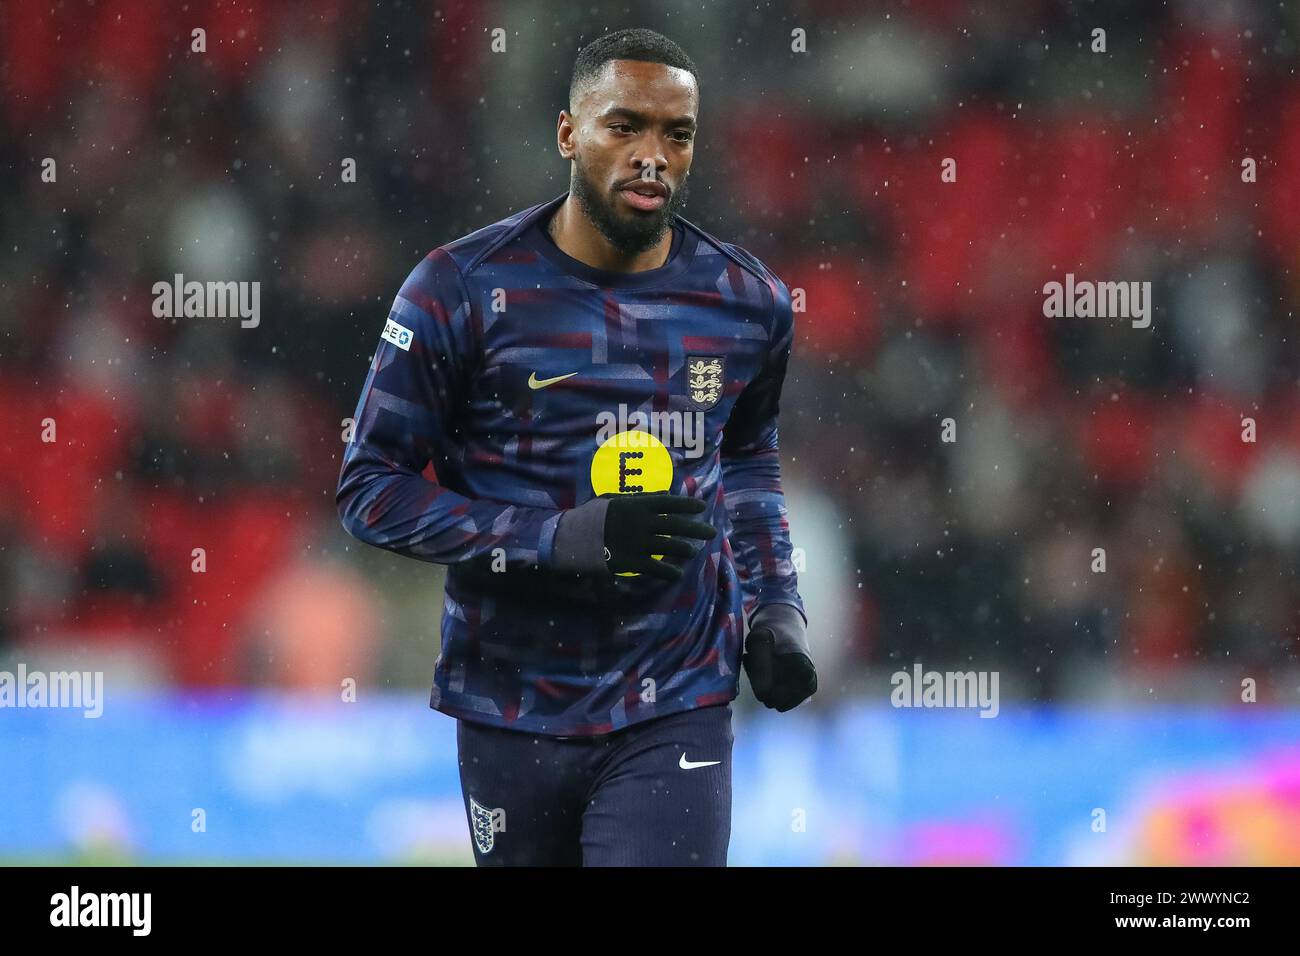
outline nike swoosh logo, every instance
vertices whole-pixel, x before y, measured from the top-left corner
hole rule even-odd
[[[717,765],[721,761],[689,761],[684,751],[679,762],[679,767],[684,770],[688,770],[703,767]]]
[[[527,383],[531,389],[539,389],[577,374],[579,372],[575,372],[550,378],[540,380],[536,378],[536,372],[531,372]]]

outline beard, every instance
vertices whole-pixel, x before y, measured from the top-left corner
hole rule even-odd
[[[628,257],[643,252],[659,243],[671,225],[673,217],[684,207],[687,199],[689,173],[672,189],[663,207],[653,212],[620,209],[621,202],[617,190],[606,192],[592,182],[580,157],[575,155],[573,175],[570,190],[598,232],[617,250]]]

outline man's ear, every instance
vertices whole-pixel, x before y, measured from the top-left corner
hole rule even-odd
[[[562,157],[567,160],[572,160],[576,150],[573,141],[573,136],[576,130],[576,120],[567,110],[561,110],[557,122],[557,146]]]

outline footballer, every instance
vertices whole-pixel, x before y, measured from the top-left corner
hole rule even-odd
[[[682,219],[699,113],[698,70],[676,43],[648,29],[609,32],[578,52],[557,133],[558,151],[572,165],[568,192],[434,249],[408,276],[392,307],[360,397],[337,488],[338,513],[347,532],[370,545],[447,567],[441,638],[429,706],[456,719],[460,781],[478,865],[725,865],[730,836],[732,717],[742,659],[755,695],[766,706],[785,712],[811,697],[817,686],[791,552],[778,455],[778,406],[794,333],[790,290],[754,256]]]

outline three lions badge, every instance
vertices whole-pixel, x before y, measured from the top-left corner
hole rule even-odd
[[[724,359],[720,356],[688,355],[686,359],[686,389],[691,405],[695,410],[704,411],[716,405],[723,392]]]
[[[490,853],[495,844],[495,832],[505,832],[506,815],[503,808],[487,808],[481,805],[471,795],[470,804],[473,839],[480,853],[485,854]]]

